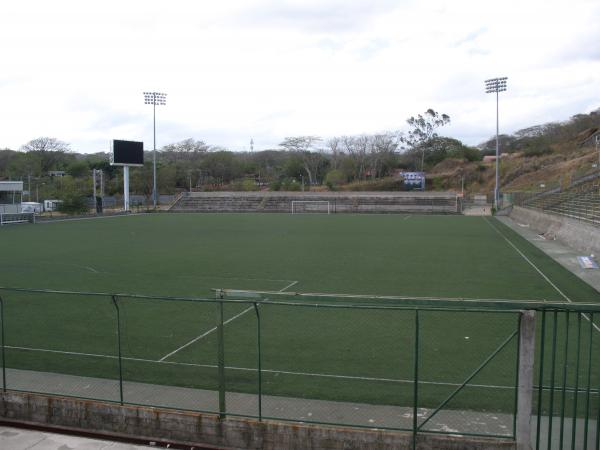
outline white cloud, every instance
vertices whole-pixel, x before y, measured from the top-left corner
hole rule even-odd
[[[286,136],[304,134],[331,135],[363,133],[402,128],[406,118],[432,107],[453,117],[446,132],[473,145],[494,133],[495,104],[492,97],[484,93],[483,80],[497,76],[509,76],[509,88],[501,100],[501,130],[511,131],[540,122],[562,119],[600,106],[600,28],[600,5],[590,0],[517,2],[417,1],[230,1],[215,2],[159,1],[127,2],[111,0],[100,2],[54,1],[7,2],[0,17],[0,94],[2,99],[0,147],[17,147],[36,136],[49,135],[71,143],[78,151],[104,151],[111,138],[143,139],[149,148],[152,144],[152,109],[143,104],[142,91],[149,90],[168,92],[168,105],[157,110],[158,146],[190,136],[237,150],[246,148],[252,136],[258,148],[273,147]]]

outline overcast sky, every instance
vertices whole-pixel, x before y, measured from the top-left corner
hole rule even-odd
[[[152,106],[144,105],[142,92],[149,90],[168,93],[166,106],[157,107],[157,146],[191,137],[234,150],[248,150],[251,137],[257,150],[276,147],[286,136],[303,135],[333,136],[405,129],[406,118],[431,108],[451,116],[452,124],[441,133],[474,145],[495,134],[495,96],[484,93],[484,79],[507,75],[508,92],[501,94],[500,109],[501,132],[511,132],[534,124],[568,119],[571,115],[600,108],[600,2],[596,0],[413,1],[397,0],[328,0],[112,1],[19,1],[1,1],[0,15],[0,146],[16,149],[33,138],[47,135],[70,143],[73,150],[83,152],[107,151],[110,139],[144,140],[146,148],[152,148]]]

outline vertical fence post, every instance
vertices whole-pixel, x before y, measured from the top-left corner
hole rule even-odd
[[[536,444],[535,449],[540,450],[541,424],[541,420],[543,411],[542,407],[543,399],[544,367],[545,343],[546,338],[546,334],[545,330],[546,326],[546,312],[544,309],[542,312],[542,319],[540,343],[540,356],[539,371],[538,394],[537,422],[536,439]]]
[[[257,355],[258,395],[258,413],[259,421],[262,421],[262,383],[261,352],[261,323],[259,311],[257,302],[253,303],[257,319]]]
[[[531,428],[531,420],[533,393],[534,363],[535,361],[535,334],[536,328],[535,324],[536,320],[535,311],[529,310],[520,312],[519,331],[519,349],[518,388],[517,407],[516,436],[517,450],[525,450],[530,448]]]
[[[578,413],[577,415],[578,407],[579,383],[580,362],[581,334],[581,321],[582,317],[581,313],[577,313],[577,331],[576,358],[575,379],[575,383],[574,402],[573,409],[572,428],[571,445],[572,449],[575,449],[577,422]]]
[[[552,450],[552,437],[554,417],[554,404],[555,382],[556,360],[558,316],[558,311],[554,310],[553,313],[552,344],[550,384],[549,410],[548,415],[548,431],[547,429],[548,450]]]
[[[417,450],[417,442],[418,420],[418,387],[419,365],[419,336],[420,332],[419,315],[419,311],[417,308],[415,311],[415,334],[414,357],[414,379],[413,402],[413,450]]]
[[[113,295],[112,298],[113,305],[115,306],[117,317],[117,328],[118,350],[118,356],[119,376],[119,380],[120,404],[123,405],[124,403],[123,388],[122,359],[121,338],[120,309],[119,311],[118,300],[117,295]]]
[[[564,349],[563,372],[563,379],[561,401],[560,429],[559,438],[559,448],[562,449],[563,447],[564,435],[564,423],[565,417],[566,399],[567,383],[569,362],[568,358],[569,342],[569,334],[570,314],[568,310],[564,313],[566,318],[565,329],[565,336],[564,341],[565,345]]]
[[[226,409],[226,386],[225,382],[224,351],[224,309],[223,292],[218,293],[219,298],[217,312],[217,334],[218,346],[217,350],[218,376],[219,406],[219,415],[221,419],[225,419]]]
[[[590,415],[590,404],[591,382],[591,376],[593,360],[593,342],[594,320],[594,315],[590,313],[589,318],[589,324],[590,322],[588,341],[588,364],[587,377],[586,398],[585,415],[584,430],[583,443],[584,445],[583,450],[587,450],[588,446],[589,419]],[[600,411],[598,413],[600,416]]]
[[[522,315],[520,311],[518,315],[517,328],[518,332],[517,335],[517,351],[516,358],[515,379],[513,419],[513,439],[517,440],[516,439],[517,433],[517,422],[518,410],[519,390],[520,367],[521,359],[520,361],[521,351],[521,329]]]
[[[2,365],[3,392],[6,392],[6,374],[5,351],[5,327],[4,306],[4,302],[2,297],[0,295],[0,321],[2,345],[1,349]]]

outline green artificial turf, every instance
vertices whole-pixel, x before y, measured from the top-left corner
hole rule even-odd
[[[452,216],[232,214],[155,214],[4,227],[0,231],[2,254],[1,286],[28,288],[214,298],[211,288],[278,290],[331,293],[566,301],[503,237],[507,238],[573,302],[600,302],[600,294],[494,218]],[[262,382],[263,394],[410,406],[413,398],[415,312],[408,310],[345,309],[260,305]],[[8,367],[107,378],[118,378],[117,356],[116,312],[110,296],[90,297],[3,291]],[[217,322],[218,304],[126,298],[118,297],[122,336],[123,372],[125,380],[217,390],[217,332],[210,332]],[[420,315],[419,386],[420,406],[436,407],[461,383],[519,326],[516,313],[452,312],[424,311]],[[255,310],[246,304],[225,304],[225,328],[226,389],[241,392],[257,392],[257,326]],[[516,339],[512,341],[447,407],[511,412],[514,400]],[[592,386],[600,381],[599,361],[594,362]],[[570,349],[568,359],[573,367],[576,351]],[[594,333],[594,345],[600,345],[600,333]],[[583,356],[588,348],[584,338],[580,349]],[[562,362],[564,350],[557,351],[557,361]],[[183,348],[188,342],[206,333],[204,337]],[[576,331],[575,314],[569,322]],[[558,338],[565,336],[562,322]],[[584,333],[590,322],[582,321]]]

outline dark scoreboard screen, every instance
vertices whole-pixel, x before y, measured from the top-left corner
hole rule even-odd
[[[112,164],[117,165],[144,165],[144,157],[143,142],[119,140],[113,140],[112,153]]]

